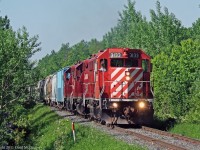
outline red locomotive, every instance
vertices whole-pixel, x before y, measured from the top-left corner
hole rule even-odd
[[[80,114],[89,116],[90,118],[94,118],[102,121],[108,124],[147,124],[151,122],[153,117],[153,94],[151,89],[150,80],[150,74],[151,68],[150,57],[143,51],[139,49],[119,48],[108,48],[108,49],[100,51],[96,54],[91,55],[91,57],[72,66],[65,70],[64,75],[64,105],[68,110],[77,112]]]

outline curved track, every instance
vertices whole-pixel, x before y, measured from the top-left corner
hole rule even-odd
[[[130,134],[139,138],[145,141],[149,142],[153,145],[159,145],[163,148],[177,150],[186,150],[185,148],[178,146],[177,145],[162,141],[162,140],[150,137],[151,136],[142,135],[144,134],[137,133],[133,131],[128,130],[117,127],[115,127],[115,130],[117,130],[121,132],[126,132],[124,133]]]
[[[142,129],[148,131],[162,135],[168,136],[181,140],[191,143],[195,144],[200,145],[200,141],[198,140],[183,136],[178,134],[174,134],[169,132],[163,131],[157,129],[151,128],[144,126],[142,126]]]

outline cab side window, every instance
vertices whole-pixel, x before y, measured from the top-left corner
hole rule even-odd
[[[100,71],[107,71],[107,59],[101,59],[100,62],[101,67],[100,65]]]
[[[66,75],[66,79],[69,80],[70,79],[70,75],[69,71]]]
[[[66,80],[69,80],[70,78],[70,74],[71,70],[69,69],[65,71],[65,76]]]
[[[147,60],[142,60],[142,67],[144,72],[147,72],[148,71],[148,67],[149,61]]]

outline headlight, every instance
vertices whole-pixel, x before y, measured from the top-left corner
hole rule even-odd
[[[129,81],[130,79],[130,77],[128,76],[126,76],[126,80]]]
[[[145,103],[143,102],[139,102],[139,106],[140,108],[144,108],[145,107]]]
[[[114,108],[117,108],[118,106],[118,104],[116,103],[114,103],[112,104]]]
[[[127,72],[125,73],[128,77],[130,74],[130,72],[125,71]]]

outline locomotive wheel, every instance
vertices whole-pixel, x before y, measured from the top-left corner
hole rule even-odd
[[[87,119],[88,117],[88,115],[86,113],[84,116],[84,119]]]
[[[89,116],[89,120],[92,121],[94,120],[94,117],[90,115]]]
[[[71,106],[69,101],[66,102],[66,107],[69,112],[71,109],[71,107],[69,106]]]
[[[99,122],[103,125],[105,125],[107,123],[103,120],[102,120]]]
[[[116,126],[112,123],[106,123],[106,126],[112,129]]]
[[[112,125],[109,123],[107,123],[106,126],[109,127]]]
[[[94,108],[94,116],[95,118],[100,120],[102,115],[102,113],[100,109],[101,108]]]
[[[110,126],[112,130],[113,128],[114,130],[114,124],[112,122]]]
[[[77,112],[81,115],[85,115],[85,107],[80,104],[77,104],[76,107]]]
[[[93,119],[97,121],[98,119],[98,121],[101,120],[101,111],[97,105],[97,107],[91,106],[90,107],[90,117],[95,118]]]

